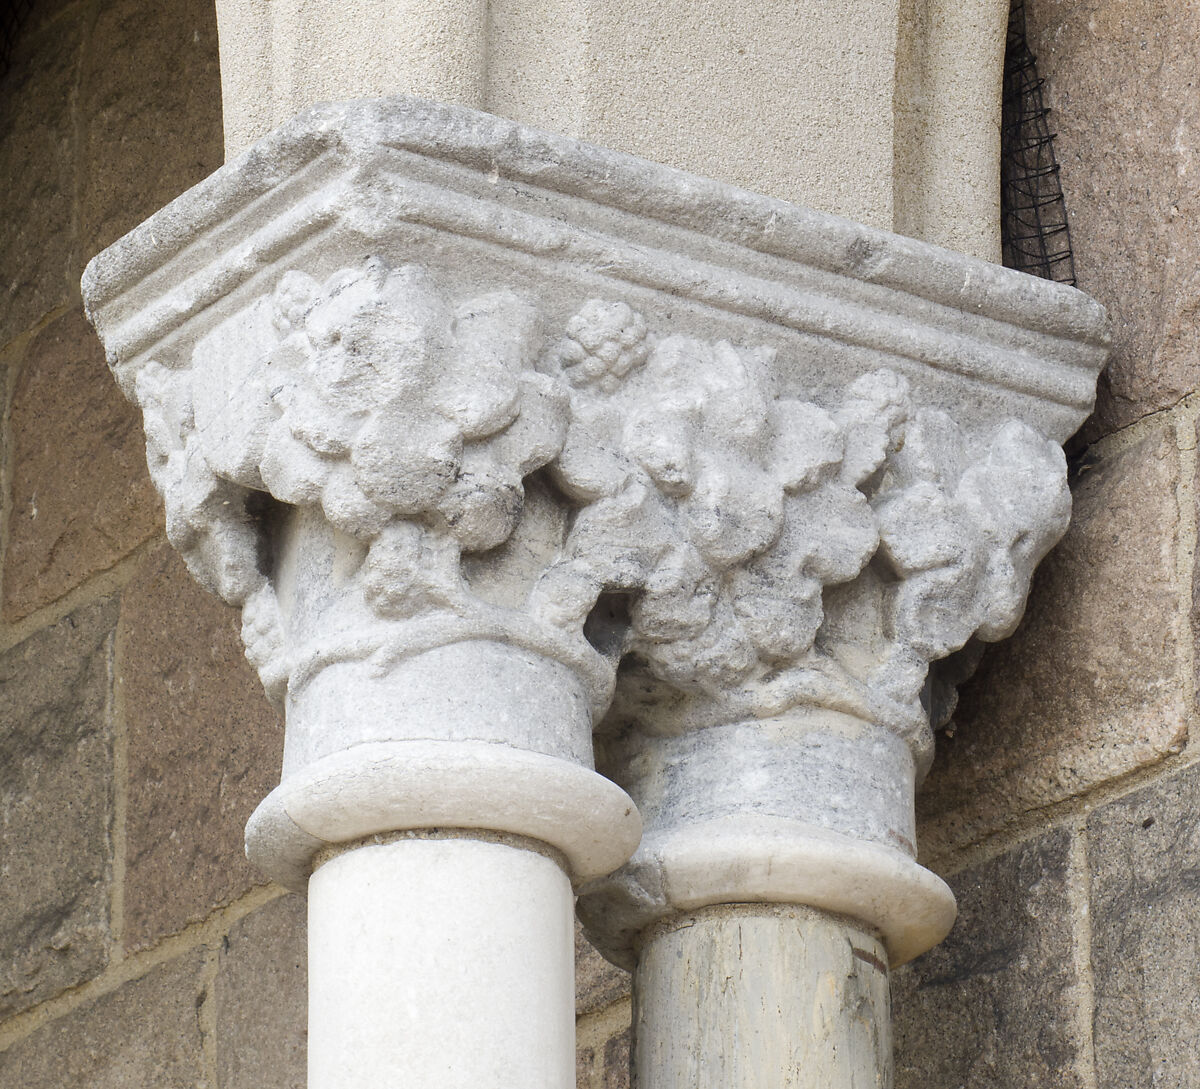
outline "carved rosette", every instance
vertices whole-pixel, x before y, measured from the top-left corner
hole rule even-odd
[[[1103,352],[1103,313],[1050,284],[1041,303],[1014,274],[566,141],[461,111],[400,100],[304,117],[100,258],[89,272],[88,300],[119,381],[144,410],[149,466],[166,505],[168,535],[199,581],[242,610],[247,654],[289,720],[282,783],[250,822],[249,849],[272,876],[301,885],[320,846],[397,828],[472,827],[529,836],[557,846],[583,888],[581,913],[609,955],[627,958],[638,933],[668,912],[724,901],[789,900],[849,913],[881,929],[898,961],[936,942],[954,914],[948,889],[916,864],[911,795],[932,754],[930,666],[973,642],[1003,639],[1019,621],[1033,568],[1066,528],[1070,508],[1061,440],[1082,417]],[[154,248],[199,229],[217,257],[189,273],[186,248]],[[223,206],[250,240],[232,246],[211,209]],[[731,242],[729,225],[759,221],[771,229]],[[503,163],[513,181],[494,189],[482,162]],[[687,194],[676,209],[644,193]]]

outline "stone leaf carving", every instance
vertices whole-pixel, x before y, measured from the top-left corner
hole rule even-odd
[[[419,518],[445,529],[466,551],[486,550],[508,539],[520,514],[523,476],[547,462],[560,448],[566,425],[564,398],[553,383],[527,366],[540,338],[538,316],[532,307],[507,291],[478,297],[453,308],[421,267],[408,266],[393,270],[374,260],[362,268],[338,272],[321,285],[301,271],[285,274],[275,294],[273,318],[281,340],[267,365],[284,372],[271,395],[280,412],[266,432],[259,468],[263,484],[278,499],[294,505],[319,504],[334,527],[362,539],[374,539],[394,517]]]
[[[602,590],[631,593],[630,630],[621,649],[647,660],[656,676],[681,688],[713,693],[743,680],[755,670],[796,660],[810,649],[823,619],[822,586],[854,579],[880,543],[868,499],[859,487],[880,467],[908,413],[906,383],[887,372],[871,374],[854,383],[844,404],[832,414],[814,404],[771,396],[768,375],[774,353],[671,335],[646,350],[644,362],[619,386],[611,380],[620,372],[592,365],[596,381],[573,382],[572,422],[565,447],[552,467],[565,493],[581,504],[561,560],[545,575],[533,602],[560,624],[581,625]],[[626,313],[622,331],[613,331],[615,313],[589,303],[569,327],[570,336],[552,359],[571,379],[643,326],[636,316]],[[597,344],[580,359],[576,345]]]
[[[408,617],[427,609],[454,609],[468,599],[458,564],[461,551],[483,551],[506,541],[521,516],[524,478],[557,453],[566,431],[566,397],[555,382],[531,368],[540,345],[539,319],[533,308],[507,291],[478,296],[453,307],[420,266],[392,268],[375,259],[319,282],[299,271],[285,274],[273,294],[199,344],[195,354],[213,357],[213,365],[175,372],[152,362],[139,373],[136,393],[144,411],[151,473],[166,502],[169,536],[202,584],[241,607],[247,652],[273,696],[280,698],[290,670],[278,610],[259,558],[264,546],[254,520],[255,492],[296,507],[319,507],[333,527],[368,544],[361,580],[363,593],[382,617]]]
[[[214,471],[202,453],[196,427],[190,371],[172,371],[152,361],[137,374],[135,396],[142,409],[150,475],[164,502],[167,537],[200,583],[228,603],[242,608],[242,635],[248,660],[257,668],[269,696],[276,701],[281,700],[289,676],[285,640],[273,590],[259,564],[260,534],[246,503],[250,493]]]
[[[1020,620],[1033,570],[1066,530],[1071,508],[1062,449],[1015,419],[1001,423],[982,445],[969,445],[954,421],[943,412],[921,411],[908,429],[904,446],[892,459],[888,486],[874,503],[880,529],[882,558],[898,578],[890,618],[895,641],[874,679],[897,700],[910,700],[924,683],[928,664],[962,648],[973,635],[986,643],[1008,637]]]
[[[905,379],[882,369],[854,381],[835,405],[777,393],[774,350],[656,330],[625,301],[588,299],[546,345],[537,308],[507,290],[452,301],[424,268],[369,261],[319,281],[299,271],[198,343],[187,371],[149,364],[137,375],[152,474],[166,500],[169,536],[202,582],[242,608],[248,655],[278,699],[293,667],[265,555],[260,496],[311,510],[364,547],[352,585],[381,622],[443,615],[500,628],[541,632],[529,641],[569,662],[605,654],[610,675],[622,657],[664,689],[723,714],[769,715],[803,703],[834,706],[920,739],[929,731],[920,700],[929,665],[976,637],[1001,639],[1019,620],[1032,569],[1065,528],[1070,506],[1060,448],[1017,421],[1002,421],[989,436],[967,435],[945,412],[915,406]],[[544,468],[564,512],[560,537],[526,598],[498,607],[476,593],[461,561],[521,537],[526,478]],[[625,602],[609,622],[596,604],[605,594]]]
[[[672,335],[650,343],[643,320],[624,304],[591,300],[575,315],[547,363],[572,385],[568,439],[551,468],[560,487],[579,507],[559,561],[548,570],[533,594],[532,607],[551,623],[578,629],[602,593],[627,595],[628,621],[590,634],[615,660],[625,654],[656,681],[726,715],[770,715],[800,704],[831,705],[903,732],[922,750],[928,747],[928,718],[921,701],[929,665],[976,637],[1002,639],[1019,621],[1033,568],[1065,529],[1070,510],[1062,450],[1018,421],[1004,421],[979,449],[944,412],[915,409],[905,380],[885,369],[859,378],[835,408],[772,394],[772,352]],[[661,704],[662,694],[638,676],[626,688]]]

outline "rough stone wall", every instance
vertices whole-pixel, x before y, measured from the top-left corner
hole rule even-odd
[[[282,733],[241,654],[234,616],[194,586],[162,538],[161,513],[145,474],[139,419],[118,395],[79,309],[78,276],[91,255],[222,161],[213,0],[39,0],[0,92],[0,365],[3,406],[0,550],[0,1086],[291,1089],[304,1085],[304,901],[257,882],[241,858],[241,825],[277,776]],[[1075,447],[1076,518],[1066,540],[1039,574],[1029,615],[1015,639],[988,652],[919,802],[925,860],[955,886],[963,916],[948,942],[896,976],[897,1089],[1200,1087],[1194,1035],[1200,1020],[1200,766],[1188,733],[1194,709],[1193,584],[1200,281],[1195,273],[1199,99],[1193,91],[1200,13],[1170,0],[1029,0],[1033,46],[1047,80],[1082,286],[1112,308],[1118,345],[1097,412]],[[579,946],[578,1078],[581,1089],[628,1087],[628,978]]]
[[[1200,749],[1195,730],[1196,449],[1200,396],[1200,280],[1197,273],[1200,195],[1200,96],[1196,95],[1200,9],[1168,0],[1027,0],[1031,46],[1046,84],[1081,287],[1109,307],[1116,344],[1094,416],[1073,444],[1074,519],[1066,538],[1037,574],[1026,619],[1011,641],[987,651],[979,675],[966,687],[953,737],[940,739],[937,763],[917,802],[925,860],[954,887],[963,913],[949,941],[899,973],[896,980],[897,1089],[1035,1085],[1057,1089],[1200,1088]]]
[[[283,734],[241,652],[236,617],[194,585],[163,539],[161,507],[146,475],[140,419],[116,389],[80,307],[78,279],[89,257],[220,164],[223,152],[213,0],[37,0],[0,91],[0,358],[3,398],[0,606],[0,1085],[22,1089],[303,1085],[303,902],[259,883],[241,857],[241,827],[256,801],[276,782]]]

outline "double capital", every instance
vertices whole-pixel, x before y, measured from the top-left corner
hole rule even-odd
[[[932,725],[953,707],[953,678],[979,642],[1005,638],[1019,621],[1034,567],[1065,530],[1071,510],[1061,443],[1087,415],[1107,342],[1103,310],[1078,292],[915,242],[466,110],[399,98],[309,110],[152,218],[89,266],[84,295],[118,381],[144,412],[150,472],[165,502],[168,536],[200,582],[242,610],[246,652],[288,720],[282,781],[249,822],[248,853],[269,876],[302,888],[319,850],[400,829],[471,829],[533,839],[556,850],[580,890],[583,919],[605,953],[628,963],[645,928],[669,914],[716,903],[795,902],[852,916],[880,930],[896,963],[935,945],[954,919],[950,890],[916,862],[913,793],[932,756]]]

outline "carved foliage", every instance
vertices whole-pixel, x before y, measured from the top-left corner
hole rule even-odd
[[[259,466],[263,483],[278,500],[298,505],[319,503],[331,523],[349,534],[370,540],[396,515],[441,523],[466,550],[486,550],[508,539],[520,514],[523,477],[549,460],[560,448],[566,424],[564,397],[553,383],[527,366],[539,341],[538,318],[532,307],[507,291],[481,296],[452,308],[422,269],[412,266],[392,270],[372,261],[365,268],[340,272],[321,284],[299,271],[286,274],[275,294],[274,321],[281,340],[269,363],[287,375],[272,394],[280,412],[270,427]]]
[[[506,540],[520,517],[524,477],[548,461],[560,448],[566,428],[566,398],[555,383],[529,366],[541,342],[535,310],[510,293],[485,294],[452,307],[419,267],[390,268],[371,260],[319,283],[302,272],[286,273],[273,295],[200,346],[215,363],[175,372],[151,362],[138,376],[137,395],[144,411],[151,472],[166,501],[169,536],[203,584],[242,607],[247,651],[274,697],[280,696],[289,672],[286,643],[273,594],[259,566],[259,539],[245,504],[253,489],[264,491],[285,504],[319,507],[332,526],[369,544],[362,579],[363,593],[385,617],[461,605],[467,597],[458,568],[459,550],[486,550]]]
[[[654,344],[624,382],[575,383],[568,440],[552,467],[564,492],[581,505],[560,562],[546,572],[532,606],[564,627],[579,624],[602,590],[630,594],[630,627],[621,649],[641,660],[652,675],[682,691],[720,698],[792,676],[794,692],[833,692],[847,706],[901,729],[923,726],[919,700],[929,663],[957,649],[974,635],[986,641],[1005,637],[1020,619],[1032,569],[1065,529],[1070,510],[1062,450],[1017,421],[1004,421],[979,449],[944,412],[914,409],[905,380],[886,370],[855,381],[836,408],[771,395],[771,352],[670,336]],[[588,365],[586,321],[600,322],[597,304],[589,303],[573,321],[569,339],[549,359],[569,374]]]
[[[875,502],[881,537],[881,555],[898,578],[890,618],[894,639],[877,680],[898,699],[907,699],[924,683],[928,663],[961,648],[973,635],[986,642],[1006,638],[1020,621],[1033,569],[1066,529],[1071,511],[1063,450],[1017,420],[1002,422],[981,448],[970,448],[960,430],[944,412],[924,411],[908,428],[904,448],[892,459],[888,487]]]
[[[867,496],[858,488],[878,469],[906,417],[905,383],[884,371],[855,382],[843,407],[831,413],[811,403],[769,395],[772,352],[671,336],[654,345],[645,364],[620,390],[597,384],[572,394],[572,429],[554,468],[564,491],[582,504],[560,562],[544,578],[533,603],[561,623],[580,623],[601,590],[625,590],[633,595],[628,650],[644,658],[657,676],[685,688],[716,689],[745,679],[759,666],[793,661],[810,648],[823,617],[821,587],[855,578],[879,544]]]
[[[701,698],[813,672],[912,716],[929,663],[976,636],[1000,639],[1019,619],[1032,568],[1065,528],[1069,507],[1061,450],[1017,421],[1003,421],[981,446],[942,412],[914,408],[905,380],[884,369],[858,379],[835,406],[777,395],[770,349],[657,333],[627,303],[588,299],[545,350],[534,306],[506,291],[452,303],[420,267],[391,268],[373,260],[319,282],[297,271],[206,350],[215,362],[179,372],[149,364],[137,378],[153,477],[166,498],[170,537],[205,584],[244,608],[247,652],[277,696],[288,680],[288,652],[271,587],[256,562],[258,539],[244,500],[257,489],[295,506],[319,508],[332,525],[367,545],[355,585],[382,620],[445,612],[467,620],[483,607],[463,577],[459,556],[493,549],[511,538],[523,515],[523,479],[545,466],[573,514],[560,549],[514,617],[579,649],[586,620],[603,592],[628,595],[628,621],[608,650],[634,656],[660,683]]]

